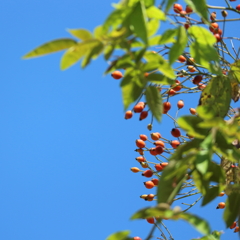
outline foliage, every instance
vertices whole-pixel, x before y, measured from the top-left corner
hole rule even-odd
[[[223,31],[215,24],[219,21],[229,21],[223,13],[223,20],[217,20],[214,12],[209,15],[211,9],[227,10],[239,15],[239,11],[234,8],[227,1],[227,6],[217,7],[207,5],[205,0],[184,0],[188,5],[188,11],[181,10],[181,5],[176,5],[174,0],[164,1],[158,8],[153,0],[124,0],[114,5],[114,9],[103,24],[96,27],[92,33],[85,29],[68,29],[69,33],[77,39],[57,39],[42,45],[23,56],[24,59],[41,56],[59,51],[66,50],[61,59],[60,67],[63,71],[80,61],[82,69],[90,64],[91,60],[103,54],[104,58],[111,61],[105,73],[125,69],[120,85],[122,92],[124,110],[134,103],[134,112],[140,105],[141,111],[140,120],[144,119],[150,111],[153,118],[160,122],[164,113],[174,121],[175,127],[172,134],[180,142],[178,147],[159,146],[148,148],[146,145],[135,150],[145,157],[145,161],[139,161],[142,166],[148,168],[159,180],[157,192],[151,200],[156,196],[157,203],[155,207],[142,209],[134,214],[132,219],[142,218],[146,219],[156,217],[154,226],[163,225],[169,234],[169,238],[160,230],[161,239],[172,239],[171,234],[162,221],[167,218],[175,220],[182,219],[188,222],[205,236],[200,239],[220,239],[220,233],[216,231],[212,232],[206,220],[186,212],[202,199],[202,206],[206,205],[224,192],[228,195],[223,216],[227,228],[237,219],[240,225],[240,174],[239,165],[240,153],[238,149],[240,136],[239,121],[239,110],[231,107],[231,100],[238,102],[240,91],[240,65],[237,52],[233,46],[233,53],[228,50],[227,43],[228,37],[223,37]],[[183,116],[176,120],[168,114],[167,104],[170,98],[177,94],[191,94],[201,92],[198,109],[190,116]],[[200,196],[187,209],[171,208],[172,204],[180,199],[199,194]],[[127,230],[110,235],[107,239],[116,240],[131,239]],[[152,170],[157,165],[151,166],[152,161],[146,159],[147,151],[153,156],[162,170]],[[160,22],[164,24],[167,20],[174,26],[159,34]],[[188,136],[176,136],[178,129],[184,130]],[[163,138],[163,144],[174,144],[170,140]],[[161,47],[158,52],[150,50],[157,47]],[[150,107],[143,115],[143,110],[146,106]],[[192,188],[183,194],[183,190],[188,187]],[[152,131],[152,121],[147,128]],[[135,172],[143,171],[135,167]],[[143,196],[148,201],[151,196]],[[182,82],[175,79],[183,78]],[[141,99],[145,102],[141,105]],[[174,13],[170,12],[173,7]]]

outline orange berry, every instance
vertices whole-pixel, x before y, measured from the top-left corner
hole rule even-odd
[[[145,71],[144,76],[146,79],[149,75],[149,73],[147,72],[146,73]]]
[[[155,142],[154,141],[154,145],[163,147],[164,148],[165,147],[165,143],[163,141],[159,140]]]
[[[146,199],[148,195],[146,194],[144,194],[140,196],[140,198],[145,199]]]
[[[180,13],[183,9],[181,5],[179,4],[175,4],[173,5],[173,9],[176,13]]]
[[[222,36],[221,38],[220,34],[214,34],[215,39],[216,37],[216,42],[220,42],[222,40]]]
[[[149,167],[147,163],[145,162],[140,162],[141,166],[144,168],[148,168]]]
[[[155,152],[156,150],[157,154],[162,154],[164,151],[162,147],[163,146],[159,146],[159,145],[155,147]]]
[[[197,85],[202,81],[203,77],[200,75],[196,75],[198,76],[195,76],[192,82],[194,82],[192,83]]]
[[[176,91],[172,89],[171,88],[168,92],[168,95],[171,96],[175,95]]]
[[[139,172],[140,170],[140,169],[136,167],[132,167],[130,170],[135,173]]]
[[[186,58],[182,55],[181,54],[178,58],[179,61],[183,63],[184,62],[186,62]]]
[[[146,181],[148,182],[144,182],[144,184],[147,189],[151,189],[155,186],[153,182],[151,181]]]
[[[157,171],[162,171],[164,167],[160,164],[155,164],[155,166],[154,166]]]
[[[180,109],[184,107],[184,103],[183,100],[179,100],[177,104],[178,109]]]
[[[151,133],[151,136],[152,140],[156,140],[155,141],[160,139],[161,138],[161,134],[157,132],[155,133]]]
[[[153,176],[153,171],[151,170],[147,170],[143,172],[142,175],[143,176],[144,176],[149,178]]]
[[[150,154],[154,156],[158,155],[157,150],[156,152],[156,148],[150,148],[149,151]]]
[[[142,112],[145,106],[146,105],[142,102],[139,102],[139,103],[135,105],[133,109],[135,113],[139,113]]]
[[[179,91],[183,88],[182,87],[179,80],[175,80],[176,84],[175,83],[172,87],[174,88],[171,88],[175,91]]]
[[[155,178],[151,180],[154,184],[156,187],[158,185],[159,181],[160,180]]]
[[[218,195],[221,197],[225,195],[225,194],[226,193],[222,192]]]
[[[122,78],[123,76],[123,74],[119,71],[115,71],[111,73],[111,75],[114,79],[118,79],[117,80]]]
[[[225,203],[224,202],[220,202],[217,207],[217,209],[224,209],[225,207]]]
[[[240,231],[239,226],[236,226],[234,232],[235,233]],[[238,9],[240,12],[240,6],[239,4],[239,9]]]
[[[132,238],[134,239],[132,240],[142,240],[140,237],[136,236]]]
[[[142,120],[146,118],[147,118],[148,114],[148,111],[142,111],[140,114],[139,120],[141,121]]]
[[[188,66],[189,73],[190,72],[195,72],[196,70],[197,69],[193,66],[192,65]]]
[[[187,14],[186,11],[183,10],[179,12],[180,16],[184,18],[186,15]]]
[[[215,22],[213,23],[211,23],[209,29],[211,32],[215,32],[213,31],[219,27],[219,25]]]
[[[239,12],[240,11],[240,4],[236,6],[236,8]]]
[[[189,110],[192,115],[196,115],[197,111],[196,113],[196,109],[192,108],[189,109]]]
[[[134,150],[140,154],[140,155],[144,155],[144,153],[143,149],[139,148],[139,149]]]
[[[174,140],[172,142],[171,140],[171,145],[175,150],[180,144],[181,143],[177,140]]]
[[[181,133],[179,129],[175,128],[174,127],[171,131],[172,136],[176,137],[180,137],[181,135]]]
[[[193,11],[191,7],[187,5],[185,10],[187,14],[188,13],[192,13]]]
[[[234,222],[233,223],[230,227],[230,229],[231,229],[235,228],[237,224],[236,221]]]
[[[213,22],[216,18],[216,12],[212,12],[210,18]]]
[[[154,224],[155,220],[153,217],[149,217],[151,218],[146,218],[147,222],[151,224]]]
[[[140,138],[141,140],[146,141],[148,138],[146,135],[142,134],[141,133]]]
[[[136,142],[137,147],[142,148],[144,148],[146,144],[145,143],[143,140],[139,139],[137,139]]]
[[[154,199],[155,195],[153,194],[148,194],[146,198],[145,199],[145,200],[150,201],[152,201]]]
[[[126,111],[125,115],[125,119],[131,119],[133,115],[133,114],[131,110],[127,110],[129,111]]]
[[[167,112],[171,109],[171,103],[169,102],[164,102],[163,105],[163,110]]]
[[[168,162],[164,162],[162,164],[161,162],[161,166],[163,167],[163,170],[168,164]]]
[[[138,156],[140,157],[134,158],[139,162],[146,162],[146,159],[142,156]]]
[[[187,63],[185,64],[190,65],[191,65],[195,62],[194,58],[189,57],[191,58],[187,59]]]

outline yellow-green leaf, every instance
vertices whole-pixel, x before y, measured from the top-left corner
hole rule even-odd
[[[93,38],[92,33],[85,29],[68,29],[66,30],[70,33],[75,37],[83,41],[85,41]]]
[[[64,39],[59,39],[48,42],[34,49],[25,55],[24,54],[23,59],[29,59],[27,58],[37,57],[52,53],[57,52],[62,50],[67,49],[77,44],[78,43],[74,40],[69,38],[62,38]]]

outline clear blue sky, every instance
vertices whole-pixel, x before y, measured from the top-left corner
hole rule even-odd
[[[118,82],[109,76],[103,77],[103,73],[107,66],[102,57],[95,61],[86,70],[81,70],[78,63],[67,71],[60,71],[59,62],[62,52],[45,57],[24,61],[20,57],[40,44],[53,39],[70,36],[65,30],[69,28],[86,28],[92,30],[96,26],[102,23],[111,10],[111,1],[80,1],[72,0],[64,1],[50,0],[33,1],[27,0],[17,1],[10,0],[1,2],[1,51],[0,122],[0,240],[65,240],[94,239],[103,240],[110,234],[116,231],[130,229],[132,236],[146,237],[151,227],[146,221],[129,221],[130,216],[137,210],[152,204],[139,198],[141,194],[154,192],[154,190],[147,190],[143,185],[144,178],[139,174],[134,174],[128,170],[134,166],[138,166],[134,158],[138,156],[135,152],[135,140],[141,134],[149,134],[146,127],[150,119],[140,122],[137,117],[127,121],[123,118],[124,114],[121,99],[121,93]],[[221,197],[201,211],[197,205],[193,211],[201,216],[210,218],[213,230],[226,230],[221,222],[222,210],[216,210],[216,204],[225,199]],[[166,222],[176,240],[190,239],[202,236],[188,225],[182,222],[170,222]],[[165,118],[162,125],[154,124],[154,131],[159,131],[164,136],[169,136],[173,123]],[[189,107],[197,107],[199,96],[186,99],[186,114]],[[222,239],[237,239],[237,235],[227,230]],[[172,101],[173,106],[180,98],[176,96]],[[176,107],[169,112],[174,114]],[[154,236],[159,237],[158,232]]]

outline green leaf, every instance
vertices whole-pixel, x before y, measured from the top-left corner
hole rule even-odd
[[[181,55],[185,48],[188,41],[188,40],[185,28],[182,26],[180,26],[177,30],[177,39],[175,43],[172,46],[169,52],[169,63],[172,64],[174,63],[177,58]]]
[[[159,40],[160,42],[161,37],[162,36],[159,35],[149,38],[149,46],[159,45]]]
[[[109,236],[108,236],[106,240],[129,240],[132,238],[128,238],[128,236],[130,233],[130,231],[126,230],[127,231],[122,231],[114,233]]]
[[[110,58],[115,48],[115,45],[111,45],[113,44],[106,46],[104,50],[104,59],[107,60]]]
[[[98,44],[99,46],[99,40],[95,39],[92,39],[87,41],[81,42],[70,48],[65,52],[61,59],[60,67],[63,71],[64,70],[68,68],[77,62],[84,56],[93,48],[95,48]]]
[[[156,73],[152,73],[148,75],[147,80],[152,82],[153,83],[165,85],[170,85],[174,83],[174,81],[172,79],[168,78],[165,76],[161,74]],[[152,66],[154,66],[153,64]]]
[[[210,234],[211,231],[210,228],[209,224],[203,219],[195,215],[194,215],[187,213],[181,213],[180,216],[180,218],[188,222],[189,223],[199,231],[200,233],[205,234]]]
[[[223,217],[227,228],[232,225],[232,224],[240,214],[240,191],[235,191],[230,194],[227,199],[225,208],[224,215]]]
[[[148,37],[150,37],[154,35],[158,30],[160,25],[160,22],[159,21],[155,19],[152,19],[147,22],[147,27]]]
[[[152,6],[148,8],[146,12],[147,13],[147,17],[150,18],[152,18],[165,21],[166,20],[166,16],[163,11],[162,11],[158,8],[156,6]]]
[[[234,77],[238,82],[239,84],[240,82],[240,60],[237,60],[235,63],[231,64],[230,70],[228,75],[230,74],[234,76]]]
[[[237,102],[239,100],[240,94],[240,85],[239,87],[240,79],[240,74],[236,71],[230,70],[228,74],[228,78],[231,84],[231,96],[234,102]]]
[[[200,148],[198,153],[196,156],[196,168],[201,174],[205,174],[207,173],[209,164],[211,160],[212,154],[213,137],[212,134],[209,134],[203,141],[200,145],[199,148]]]
[[[186,179],[186,173],[187,173],[186,169],[182,169],[182,171],[178,173],[179,177],[173,176],[169,177],[170,174],[178,169],[178,165],[176,160],[171,160],[168,166],[164,169],[162,174],[160,178],[157,190],[157,199],[158,203],[165,203],[172,204],[172,202],[174,198],[180,190],[183,183]]]
[[[202,202],[202,206],[204,206],[213,200],[217,197],[218,197],[220,193],[223,189],[223,186],[221,189],[218,185],[217,187],[213,187],[207,190]]]
[[[173,5],[176,0],[168,0],[167,3],[165,10],[165,12],[166,14]]]
[[[77,44],[78,43],[74,40],[69,38],[62,38],[64,39],[59,39],[48,42],[34,49],[22,57],[24,59],[32,58],[33,57],[37,57],[48,54],[60,51],[66,49],[67,49]]]
[[[75,37],[83,41],[85,41],[93,38],[92,33],[85,29],[68,29],[66,30],[70,33]]]
[[[205,0],[184,0],[193,10],[195,12],[202,18],[207,22],[208,22],[208,11],[207,4]]]
[[[144,0],[144,4],[146,8],[148,8],[155,4],[155,0]]]
[[[161,95],[157,89],[157,88],[152,86],[148,86],[146,89],[146,97],[147,103],[153,115],[156,119],[159,123],[160,122],[162,115],[162,99]]]
[[[190,135],[201,139],[205,138],[208,132],[208,129],[203,129],[199,127],[198,128],[198,124],[202,122],[202,118],[201,120],[198,116],[182,116],[184,117],[180,117],[177,121],[178,125]]]
[[[192,174],[192,175],[195,185],[200,192],[201,192],[203,196],[205,196],[209,188],[210,181],[207,179],[204,178],[209,178],[209,176],[208,175],[204,176],[197,170],[194,170]]]
[[[223,188],[225,188],[225,176],[223,168],[218,164],[212,161],[210,161],[209,166],[208,172],[210,173],[209,176],[210,177],[207,177],[208,180],[212,182],[215,182],[219,184],[219,187],[222,192]]]
[[[220,65],[218,63],[219,57],[217,52],[216,49],[209,45],[201,44],[200,44],[197,42],[192,42],[190,46],[190,52],[191,56],[195,59],[196,62],[206,68],[212,73],[216,74],[220,74],[221,73],[220,69]]]
[[[231,88],[230,83],[227,78],[222,77],[218,76],[211,79],[208,84],[204,89],[202,92],[201,97],[199,103],[199,105],[207,106],[208,107],[207,111],[214,113],[214,116],[219,117],[225,117],[228,111],[230,105],[231,99]]]
[[[94,47],[91,49],[89,51],[86,55],[86,56],[83,60],[81,64],[82,68],[86,67],[90,62],[92,58],[93,59],[94,59],[99,56],[99,55],[102,51],[104,47],[104,44],[103,46],[102,42],[99,41],[99,44]]]
[[[129,17],[129,22],[131,30],[135,33],[137,37],[141,38],[143,42],[147,45],[148,43],[147,31],[146,18],[146,10],[141,0],[135,5],[135,6],[130,16]]]
[[[142,92],[145,86],[144,84],[142,87],[140,87],[138,82],[140,76],[134,76],[134,77],[128,74],[126,74],[121,83],[122,93],[123,102],[124,106],[124,110],[126,110],[130,104],[137,100],[140,95]]]
[[[177,35],[177,29],[169,29],[165,31],[162,35],[160,40],[159,45],[167,44],[168,43],[172,43],[176,41],[174,37]]]

